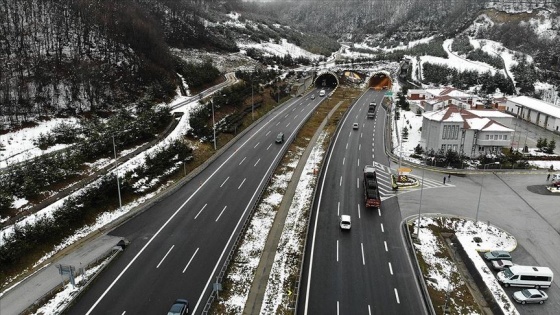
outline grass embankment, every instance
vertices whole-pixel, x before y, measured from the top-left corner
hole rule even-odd
[[[359,96],[362,91],[348,88],[339,87],[332,97],[324,101],[301,128],[275,172],[275,176],[280,176],[292,172],[296,165],[299,158],[324,120],[335,105],[342,102],[328,121],[324,129],[328,136],[324,142],[326,147],[340,120],[355,98]],[[231,274],[235,268],[238,274],[240,268],[245,268],[248,260],[259,259],[261,252],[251,253],[241,253],[238,247],[224,279],[220,296],[221,300],[227,300],[236,296],[245,296],[250,289],[256,267],[246,271],[252,273],[241,279],[232,280],[227,275]],[[299,272],[298,268],[301,264],[302,252],[290,255],[290,265],[295,266],[283,285],[285,292],[293,291],[296,287],[296,283]],[[293,301],[289,300],[284,302],[276,312],[284,314],[293,314]],[[222,314],[235,313],[240,310],[232,311],[227,309],[227,306],[222,303],[215,303],[212,307],[213,312]],[[268,196],[275,193],[283,195],[286,187],[269,187],[261,200],[267,200]],[[242,243],[249,242],[256,237],[247,230]],[[298,235],[303,249],[305,235],[305,231]],[[268,211],[273,217],[278,210],[276,206]],[[308,218],[310,209],[305,209],[304,217]],[[292,299],[296,295],[292,295],[287,298]],[[261,213],[256,215],[261,217]]]

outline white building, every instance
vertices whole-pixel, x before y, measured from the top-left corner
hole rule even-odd
[[[560,132],[560,107],[554,105],[544,101],[525,96],[520,96],[514,98],[508,99],[506,103],[506,111],[513,114],[522,119],[551,131]]]
[[[482,117],[469,110],[462,109],[454,105],[448,107],[437,111],[424,113],[423,116],[422,130],[420,144],[426,151],[434,150],[435,152],[452,150],[469,157],[475,158],[481,155],[497,153],[501,152],[502,148],[511,146],[514,130],[508,128],[494,120],[487,117]],[[501,117],[503,120],[507,117]]]

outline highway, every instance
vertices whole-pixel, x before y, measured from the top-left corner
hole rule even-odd
[[[299,128],[324,98],[318,97],[311,101],[311,94],[319,95],[317,90],[302,97],[290,100],[259,122],[196,177],[176,192],[114,230],[110,234],[128,239],[131,243],[119,258],[104,271],[70,310],[69,314],[165,314],[175,300],[181,298],[190,300],[191,313],[200,314],[212,289],[213,283],[226,258],[239,231],[271,175]],[[274,143],[278,132],[284,132],[286,141],[281,144]]]
[[[334,138],[334,145],[328,153],[315,200],[306,250],[306,256],[298,300],[298,314],[422,314],[426,312],[401,235],[400,224],[402,220],[396,198],[391,190],[389,162],[384,150],[385,109],[380,105],[385,91],[369,90],[357,100],[343,121],[338,133]],[[373,165],[377,168],[377,175],[383,201],[380,209],[365,208],[362,183],[364,165]],[[350,231],[342,231],[339,227],[339,217],[342,213],[351,215],[352,227]],[[371,101],[378,102],[376,119],[366,119],[366,112]],[[351,127],[356,122],[360,125],[357,130]]]

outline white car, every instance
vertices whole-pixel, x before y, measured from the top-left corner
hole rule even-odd
[[[324,97],[326,93],[325,90],[321,90],[319,94],[319,96],[323,97],[323,95]]]
[[[512,296],[515,301],[522,304],[531,303],[537,303],[542,304],[548,299],[548,295],[544,292],[542,290],[534,289],[523,289],[523,290],[515,292]]]
[[[494,260],[493,262],[492,260],[492,265],[495,270],[502,270],[507,267],[510,267],[514,265],[510,260]]]
[[[358,123],[354,123],[353,125],[353,129],[359,129],[359,124]]]
[[[351,219],[350,215],[341,215],[340,218],[340,226],[341,230],[350,230],[351,228]]]

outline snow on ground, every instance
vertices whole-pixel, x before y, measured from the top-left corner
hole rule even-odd
[[[229,291],[232,295],[219,301],[225,308],[228,314],[241,314],[245,306],[251,285],[262,254],[263,249],[273,222],[276,215],[276,211],[282,200],[282,196],[291,179],[294,170],[297,164],[297,160],[292,160],[284,169],[281,175],[275,175],[266,191],[266,196],[255,211],[248,228],[239,247],[236,255],[231,263],[230,269],[227,275],[227,280],[231,283]]]
[[[411,111],[400,111],[400,119],[396,121],[393,119],[391,123],[393,124],[393,130],[398,131],[393,133],[392,136],[394,149],[393,153],[397,156],[401,157],[404,160],[421,164],[420,160],[410,157],[410,155],[414,154],[414,148],[420,143],[422,122],[422,116],[416,116],[415,106],[411,105]],[[406,127],[408,130],[408,139],[402,139],[402,130]]]
[[[447,52],[448,56],[447,58],[444,58],[432,56],[420,56],[421,63],[429,63],[443,65],[462,71],[470,70],[471,71],[476,71],[480,73],[484,73],[490,71],[493,75],[496,70],[491,66],[485,63],[469,60],[461,57],[451,51],[451,45],[454,39],[446,39],[443,44],[443,49]]]
[[[511,71],[511,68],[516,65],[517,65],[517,61],[515,59],[515,52],[504,47],[502,43],[497,42],[490,40],[481,40],[477,39],[469,38],[471,44],[475,49],[479,48],[484,51],[491,55],[496,56],[500,56],[504,62],[506,74],[513,80],[514,84],[516,83],[514,75]]]
[[[198,106],[198,101],[192,101],[177,109],[173,112],[181,111],[185,112],[181,117],[177,126],[165,139],[149,149],[143,152],[124,163],[118,166],[117,170],[111,172],[118,172],[118,174],[122,174],[143,164],[145,160],[146,155],[152,154],[163,147],[167,146],[170,142],[182,137],[190,129],[189,120],[189,113],[192,108]],[[33,225],[37,219],[45,216],[50,217],[69,197],[76,196],[84,192],[80,190],[48,206],[18,222],[18,225],[28,224]],[[97,220],[103,220],[94,224],[99,228],[129,211],[137,204],[132,204],[124,206],[119,210],[105,215]],[[14,224],[3,228],[0,232],[0,245],[4,243],[3,238],[12,234],[14,230]],[[177,104],[189,99],[185,97],[178,97],[171,105]],[[85,235],[90,227],[88,227],[77,236],[76,240]],[[99,184],[100,179],[91,183],[88,187]],[[70,240],[66,240],[61,246],[68,246]],[[144,197],[142,200],[146,200]],[[104,221],[106,219],[109,221]]]
[[[62,123],[70,125],[78,125],[79,119],[71,117],[72,118],[55,118],[45,121],[40,121],[37,126],[26,128],[0,135],[0,144],[4,146],[4,150],[0,151],[0,168],[4,168],[11,164],[27,160],[43,154],[63,149],[69,146],[68,144],[59,144],[52,146],[45,150],[42,150],[35,146],[34,141],[38,138],[40,134],[46,134],[58,125]]]
[[[287,304],[287,296],[284,288],[289,278],[299,266],[299,261],[294,261],[293,257],[298,256],[304,241],[301,237],[308,223],[304,213],[309,207],[316,177],[313,170],[317,168],[324,152],[322,146],[327,134],[321,134],[316,143],[311,154],[311,158],[307,160],[298,183],[283,229],[266,289],[261,314],[272,314],[279,306]],[[231,295],[219,302],[224,306],[228,313],[242,313],[246,303],[255,272],[258,266],[267,237],[276,215],[276,210],[282,201],[283,194],[291,179],[294,169],[299,162],[300,151],[293,160],[288,163],[286,171],[281,175],[275,175],[267,191],[267,195],[256,211],[226,278],[231,282],[230,291]]]
[[[78,292],[86,284],[88,280],[97,273],[99,269],[105,266],[109,262],[109,257],[102,262],[98,265],[89,269],[85,270],[83,275],[78,275],[75,279],[76,286],[74,287],[71,283],[67,283],[61,291],[39,308],[33,314],[37,315],[48,314],[59,314],[67,307],[69,303]]]
[[[310,158],[305,165],[298,183],[286,220],[284,227],[277,249],[274,262],[271,269],[270,276],[265,292],[261,309],[259,314],[276,314],[283,313],[278,309],[289,304],[290,297],[286,289],[290,277],[294,277],[299,268],[300,261],[293,258],[301,256],[301,249],[305,247],[303,236],[307,228],[307,211],[311,206],[316,177],[314,171],[318,168],[324,154],[323,146],[327,133],[322,133],[319,137],[310,155]]]
[[[245,42],[238,42],[237,44],[240,48],[245,50],[253,48],[264,52],[272,56],[284,56],[289,55],[294,58],[301,57],[305,57],[311,59],[318,59],[322,57],[321,55],[314,54],[305,50],[294,44],[289,42],[285,39],[281,39],[280,43],[276,43],[273,39],[267,42],[256,43],[252,42],[249,43]]]
[[[454,299],[453,291],[460,283],[455,282],[449,283],[449,279],[456,278],[457,270],[455,264],[438,254],[446,250],[443,244],[428,226],[432,225],[444,227],[454,230],[457,237],[464,249],[479,271],[484,281],[496,299],[505,314],[518,314],[511,301],[481,257],[478,251],[500,250],[513,251],[517,245],[515,238],[506,232],[495,227],[481,222],[476,223],[471,220],[447,217],[422,216],[421,221],[421,227],[418,235],[420,242],[414,246],[416,251],[420,253],[428,268],[426,278],[433,280],[425,282],[439,291],[452,292],[449,298]],[[482,240],[478,243],[474,242],[475,235]],[[412,223],[417,223],[417,217]],[[413,230],[416,231],[416,225]]]

